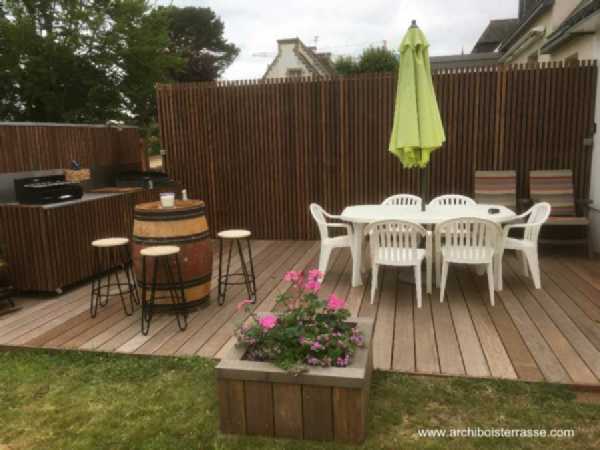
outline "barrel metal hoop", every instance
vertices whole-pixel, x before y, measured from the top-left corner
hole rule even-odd
[[[192,211],[184,211],[178,212],[174,211],[167,214],[157,214],[156,212],[152,211],[147,212],[143,211],[136,211],[134,214],[134,219],[137,219],[145,221],[175,221],[185,219],[189,219],[201,217],[205,217],[205,209],[203,206],[202,208],[196,209]]]
[[[211,235],[208,230],[198,234],[182,236],[164,237],[148,237],[132,236],[132,242],[139,244],[154,245],[179,244],[193,242],[205,240]]]
[[[212,274],[210,273],[200,277],[195,278],[188,280],[184,280],[182,284],[185,290],[186,289],[198,286],[208,282],[212,279]],[[174,287],[171,283],[161,283],[157,282],[155,285],[157,290],[166,290]],[[138,285],[141,287],[144,287],[144,283],[142,281],[138,281]],[[149,288],[151,287],[151,283],[147,283],[145,287]],[[179,286],[179,284],[176,285]]]

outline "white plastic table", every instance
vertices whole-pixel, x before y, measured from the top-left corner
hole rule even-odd
[[[473,206],[451,206],[445,207],[435,206],[427,207],[424,212],[410,207],[386,205],[359,205],[346,207],[340,215],[342,220],[352,223],[353,229],[352,245],[353,249],[352,286],[354,287],[362,285],[361,269],[362,257],[363,235],[364,227],[370,223],[383,220],[404,220],[418,223],[424,225],[434,225],[450,219],[462,217],[472,217],[491,220],[502,224],[510,221],[517,215],[512,210],[500,205],[492,205],[478,204]],[[500,211],[495,214],[489,214],[489,208],[496,208]]]

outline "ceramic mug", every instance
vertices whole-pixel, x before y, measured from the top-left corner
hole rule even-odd
[[[170,192],[172,193],[161,193],[160,195],[160,199],[161,207],[164,208],[173,208],[175,205],[175,193]]]

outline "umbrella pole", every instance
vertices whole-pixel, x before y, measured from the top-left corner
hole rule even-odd
[[[427,167],[421,169],[420,186],[421,196],[423,200],[423,204],[422,206],[424,212],[425,207],[429,200],[429,171]]]

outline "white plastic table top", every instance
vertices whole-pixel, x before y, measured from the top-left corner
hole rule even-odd
[[[358,205],[346,207],[343,211],[340,216],[343,220],[354,223],[365,224],[383,220],[404,220],[424,224],[437,224],[449,219],[463,217],[474,217],[484,219],[488,219],[500,223],[508,222],[516,216],[515,212],[501,205],[494,205],[479,204],[470,206],[450,206],[446,207],[434,206],[428,206],[424,212],[413,207],[386,205]],[[500,210],[495,214],[489,214],[489,208],[496,208]]]

